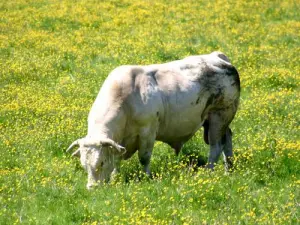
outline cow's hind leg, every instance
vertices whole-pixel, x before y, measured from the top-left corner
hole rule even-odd
[[[208,141],[210,146],[210,150],[208,160],[207,168],[213,169],[215,164],[216,164],[222,152],[222,136],[224,135],[224,131],[226,126],[224,119],[224,118],[221,112],[213,112],[209,114],[208,123],[209,123],[208,127]]]
[[[232,169],[233,165],[233,159],[232,142],[232,133],[230,128],[228,126],[227,128],[224,135],[223,134],[222,141],[221,139],[223,153],[225,166],[226,171],[230,171]]]

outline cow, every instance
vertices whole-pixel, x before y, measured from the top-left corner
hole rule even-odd
[[[100,183],[109,181],[111,175],[119,171],[120,161],[128,159],[137,151],[139,159],[146,174],[150,175],[150,160],[154,144],[156,140],[166,143],[174,149],[175,153],[179,154],[181,148],[203,125],[204,129],[204,140],[210,147],[207,168],[213,169],[221,153],[223,153],[225,166],[229,170],[232,166],[232,133],[229,126],[235,115],[239,104],[240,88],[239,74],[226,55],[220,52],[214,52],[204,55],[189,56],[183,59],[161,64],[156,64],[143,66],[135,65],[126,65],[120,66],[113,70],[104,82],[93,104],[88,117],[88,130],[86,136],[73,142],[67,150],[68,151],[75,147],[79,147],[72,155],[80,155],[81,164],[86,170],[88,174],[87,188],[89,189]]]

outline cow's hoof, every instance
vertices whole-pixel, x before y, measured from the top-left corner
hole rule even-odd
[[[205,166],[205,170],[206,169],[209,171],[214,171],[214,164],[213,163],[209,163]]]
[[[89,191],[93,190],[99,185],[95,183],[90,183],[92,184],[87,184],[86,187]]]

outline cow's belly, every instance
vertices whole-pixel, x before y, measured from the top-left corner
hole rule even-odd
[[[201,117],[201,113],[197,112],[193,112],[189,111],[190,112],[183,112],[179,113],[176,115],[172,115],[172,118],[169,118],[170,121],[166,127],[158,133],[157,139],[163,141],[168,142],[177,140],[186,139],[192,135],[200,128],[204,121]]]
[[[199,99],[195,98],[187,99],[183,102],[174,102],[174,104],[170,104],[165,115],[165,119],[160,125],[157,137],[158,140],[165,142],[170,142],[175,141],[186,140],[190,138],[202,125],[207,116],[204,113],[207,101],[206,95]]]

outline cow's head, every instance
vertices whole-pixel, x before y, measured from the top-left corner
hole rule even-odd
[[[71,144],[67,150],[68,151],[79,145],[79,148],[71,156],[80,156],[80,160],[82,165],[86,170],[88,174],[88,179],[87,188],[89,189],[96,185],[100,182],[106,182],[109,180],[110,176],[116,165],[120,160],[122,155],[126,152],[125,148],[119,145],[111,139],[94,139],[86,137],[86,138],[79,139],[75,141]]]

